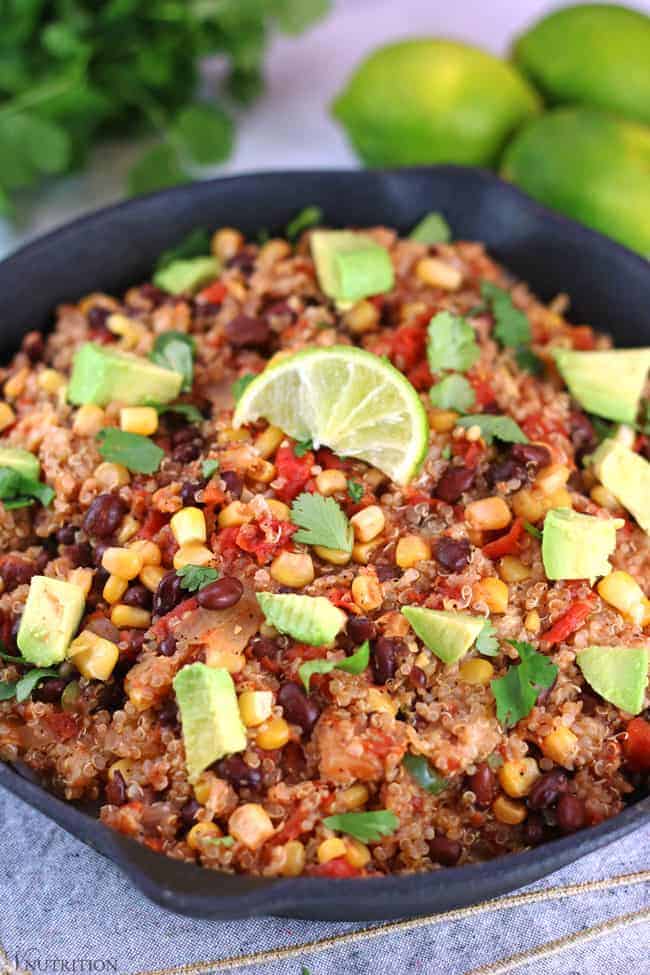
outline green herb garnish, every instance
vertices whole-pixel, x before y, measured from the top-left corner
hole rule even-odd
[[[155,265],[155,272],[162,270],[178,260],[185,260],[210,254],[210,236],[205,228],[196,228],[175,246],[161,253]]]
[[[59,677],[58,671],[48,668],[34,668],[28,672],[16,682],[10,682],[4,681],[0,682],[0,701],[5,701],[15,697],[17,702],[21,703],[27,699],[40,682],[42,680],[48,677]]]
[[[542,375],[544,368],[542,360],[534,353],[530,347],[526,346],[521,346],[515,350],[515,358],[517,363],[520,368],[534,375]]]
[[[491,444],[494,438],[508,443],[529,443],[528,439],[519,426],[513,419],[507,416],[497,416],[490,414],[475,414],[461,417],[457,422],[457,426],[469,427],[478,426],[481,431],[481,436],[486,444]]]
[[[220,464],[219,460],[213,459],[207,459],[202,462],[201,468],[202,470],[202,475],[205,479],[209,479],[219,470]]]
[[[413,229],[409,235],[409,239],[425,244],[448,243],[451,239],[451,230],[447,222],[441,213],[433,211],[424,216]]]
[[[437,795],[444,791],[448,786],[447,780],[439,775],[431,766],[424,756],[408,753],[404,756],[403,765],[407,771],[425,791],[432,795]]]
[[[433,386],[429,392],[430,399],[433,405],[443,410],[453,410],[460,413],[465,413],[474,406],[476,397],[474,389],[466,377],[459,374],[451,374],[446,376]]]
[[[183,416],[191,423],[198,423],[203,422],[204,418],[201,412],[195,405],[186,403],[175,403],[171,404],[151,404],[157,411],[159,416],[169,412],[173,412]]]
[[[450,445],[446,444],[441,451],[441,458],[449,460],[452,456],[452,449]]]
[[[252,373],[246,373],[235,380],[232,384],[231,389],[234,400],[237,403],[243,394],[245,390],[256,377],[256,375]]]
[[[484,299],[490,304],[495,320],[494,335],[503,346],[513,348],[531,345],[531,330],[529,321],[525,313],[516,307],[509,292],[488,281],[483,281],[481,285],[481,293]]]
[[[210,837],[207,841],[215,845],[219,845],[223,847],[232,847],[235,842],[234,837],[227,835],[226,836],[216,837]]]
[[[362,812],[338,814],[327,817],[323,820],[324,825],[330,829],[345,833],[364,843],[373,842],[378,842],[382,836],[387,836],[395,832],[399,825],[399,820],[393,812],[388,810],[380,810],[372,812]]]
[[[348,494],[351,500],[355,503],[359,503],[364,494],[365,490],[363,484],[352,480],[348,480],[347,487]]]
[[[288,224],[286,228],[286,237],[292,241],[296,240],[302,232],[322,222],[323,214],[322,208],[316,205],[312,205],[306,207],[297,214]]]
[[[428,327],[427,356],[432,373],[443,370],[453,370],[465,373],[479,358],[481,353],[472,327],[466,320],[447,311],[439,313],[433,317]]]
[[[180,584],[182,589],[192,592],[199,591],[219,578],[219,572],[214,568],[190,564],[186,564],[177,570],[176,574],[181,580]]]
[[[12,468],[0,467],[0,498],[6,510],[10,510],[28,506],[38,501],[44,506],[48,506],[55,496],[55,492],[50,486],[25,475]]]
[[[301,458],[314,449],[313,441],[310,438],[305,440],[296,442],[293,448],[294,455],[299,458]]]
[[[292,536],[293,541],[348,552],[352,552],[353,536],[351,526],[340,505],[331,497],[325,497],[316,493],[303,492],[294,501],[291,508],[291,521],[301,529]]]
[[[298,674],[308,693],[312,674],[327,674],[336,669],[355,675],[362,673],[367,667],[369,663],[370,647],[367,639],[353,655],[340,660],[315,659],[304,662],[298,669]]]
[[[485,656],[496,656],[499,652],[499,648],[498,639],[494,625],[490,620],[486,620],[483,628],[479,634],[475,642],[475,648],[477,652]]]
[[[164,456],[164,451],[149,438],[145,436],[123,431],[113,427],[100,430],[96,437],[99,445],[98,449],[101,456],[108,461],[121,464],[129,470],[136,473],[152,474],[157,471]]]
[[[543,535],[542,531],[532,524],[526,521],[524,521],[523,527],[526,532],[533,537],[538,539],[542,539]]]
[[[529,643],[512,640],[507,641],[518,651],[521,662],[517,665],[511,665],[503,677],[491,681],[491,686],[497,705],[497,718],[504,728],[513,727],[530,713],[536,702],[541,691],[552,686],[558,674],[558,667],[545,656],[537,652]]]
[[[182,391],[188,391],[192,388],[193,377],[195,346],[195,340],[190,336],[184,333],[176,331],[168,331],[157,336],[153,349],[150,355],[150,359],[161,367],[166,368],[181,374],[183,378]]]

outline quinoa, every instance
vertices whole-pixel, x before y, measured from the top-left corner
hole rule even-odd
[[[25,700],[0,702],[0,758],[30,766],[47,786],[71,801],[98,804],[101,821],[163,854],[220,870],[275,876],[354,876],[434,870],[519,851],[615,815],[647,787],[647,776],[626,748],[632,717],[590,690],[575,660],[585,646],[649,646],[643,628],[604,600],[588,581],[547,581],[537,532],[521,531],[507,555],[490,554],[490,544],[508,532],[476,529],[464,517],[469,503],[487,497],[503,498],[517,524],[536,523],[555,505],[624,522],[611,561],[650,594],[650,539],[635,522],[602,492],[582,458],[598,441],[591,421],[564,389],[553,363],[551,348],[605,349],[611,341],[585,325],[569,325],[565,295],[545,306],[473,241],[425,246],[380,226],[366,232],[390,251],[397,281],[393,290],[341,312],[320,291],[305,232],[296,246],[276,238],[259,247],[229,228],[215,234],[212,246],[224,265],[218,280],[195,295],[169,295],[149,282],[132,288],[120,299],[96,292],[59,309],[51,335],[30,334],[0,377],[13,415],[0,434],[1,446],[25,448],[39,457],[42,478],[55,492],[53,503],[0,511],[0,624],[7,653],[15,656],[17,629],[33,574],[76,581],[88,590],[82,628],[115,643],[120,658],[106,681],[83,677],[68,659]],[[430,423],[429,450],[417,477],[405,488],[364,463],[296,444],[262,422],[233,430],[233,381],[261,371],[275,354],[336,344],[353,344],[390,359],[421,395]],[[75,350],[89,340],[147,357],[157,336],[174,330],[195,339],[193,388],[180,398],[204,417],[162,412],[153,438],[165,455],[155,475],[132,473],[103,461],[95,435],[64,396]],[[183,665],[198,661],[229,669],[237,691],[271,691],[272,708],[265,725],[248,727],[246,749],[214,764],[190,785],[172,681]],[[485,440],[457,424],[458,414],[432,406],[427,394],[434,380],[426,361],[426,330],[432,315],[445,310],[467,317],[479,342],[481,357],[466,374],[476,398],[475,412],[511,416],[539,451],[518,459],[511,444]],[[328,598],[345,611],[349,622],[334,648],[308,647],[267,626],[254,593],[287,591],[273,576],[273,562],[282,551],[310,553],[315,577],[298,591]],[[324,470],[345,474],[333,496],[348,517],[377,504],[386,520],[381,534],[342,565],[295,541],[284,509],[302,490],[314,491]],[[465,665],[480,658],[476,650],[450,667],[424,648],[400,611],[405,604],[486,616],[499,643],[474,680]],[[241,598],[223,609],[206,606],[173,575],[178,544],[170,527],[172,514],[190,505],[205,513],[210,564],[223,580],[239,580]],[[525,641],[557,667],[557,677],[514,728],[499,723],[491,684],[518,660],[512,641]],[[486,279],[505,289],[530,322],[537,374],[520,368],[515,351],[496,342],[493,315],[480,291]],[[323,847],[335,835],[322,821],[335,813],[386,810],[397,816],[398,828],[373,843]],[[131,581],[119,600],[107,601],[105,548],[153,542],[151,565],[162,571]],[[297,668],[306,660],[352,653],[368,638],[371,664],[357,675],[338,670],[312,676],[309,698],[301,687]],[[273,828],[262,843],[217,842],[250,807],[262,808]],[[457,287],[436,287],[417,268],[429,256],[460,273]],[[425,758],[440,787],[427,792],[403,764],[407,753]],[[534,772],[529,790],[513,796],[503,770],[516,764]],[[409,535],[420,540],[422,556],[414,565],[398,565],[398,543]],[[364,576],[380,598],[368,611],[354,601],[352,582]],[[558,639],[548,639],[558,621],[586,601],[588,611]],[[117,601],[141,612],[139,625],[116,625],[112,612]],[[571,733],[565,755],[549,747],[548,738],[562,728]],[[12,682],[27,672],[21,663],[6,660],[0,678]],[[120,426],[120,403],[103,410],[100,426]],[[276,747],[260,745],[269,726],[279,729]],[[634,449],[649,454],[648,438],[638,435]],[[485,580],[498,581],[500,605]]]

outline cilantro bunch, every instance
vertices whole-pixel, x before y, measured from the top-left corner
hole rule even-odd
[[[11,194],[44,178],[82,166],[97,141],[107,136],[155,135],[157,140],[134,166],[129,177],[129,191],[139,193],[187,181],[194,168],[220,162],[229,156],[234,141],[231,114],[211,100],[198,101],[201,58],[220,54],[228,65],[226,92],[233,101],[246,103],[261,92],[264,52],[273,28],[295,35],[327,11],[330,0],[105,0],[101,3],[82,0],[3,0],[0,52],[0,213],[11,212]]]

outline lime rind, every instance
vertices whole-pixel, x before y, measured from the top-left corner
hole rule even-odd
[[[303,350],[276,362],[249,384],[237,405],[233,421],[235,428],[264,418],[296,440],[311,439],[315,447],[326,446],[342,455],[363,460],[381,470],[399,484],[406,484],[416,473],[426,453],[428,444],[428,424],[425,410],[417,392],[404,376],[389,363],[367,351],[350,346],[334,346]]]

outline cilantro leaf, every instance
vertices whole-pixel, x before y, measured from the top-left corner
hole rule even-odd
[[[201,466],[202,474],[205,479],[209,479],[219,470],[220,462],[215,459],[207,459],[203,461]]]
[[[116,428],[103,428],[96,436],[99,446],[99,453],[105,460],[121,464],[132,472],[150,474],[157,471],[164,456],[164,451],[149,438],[142,435],[123,431]]]
[[[495,628],[493,624],[490,620],[486,620],[483,628],[476,639],[475,646],[476,651],[485,656],[496,656],[499,652],[499,646]]]
[[[521,662],[517,665],[511,665],[503,677],[491,681],[491,686],[497,705],[497,718],[504,728],[514,727],[518,722],[529,714],[537,701],[540,691],[552,686],[558,674],[558,668],[545,655],[538,653],[529,643],[513,640],[507,641],[518,651]]]
[[[179,373],[183,376],[182,391],[188,391],[192,388],[195,349],[195,342],[192,337],[184,333],[176,331],[168,331],[157,336],[150,357],[152,361],[161,366]]]
[[[529,346],[521,345],[515,351],[515,358],[520,368],[535,375],[541,375],[543,371],[543,363],[535,354]]]
[[[48,677],[59,678],[59,671],[49,668],[35,668],[30,670],[16,682],[12,682],[4,681],[0,682],[0,701],[9,700],[15,696],[17,702],[21,703],[27,699],[40,682],[42,680]]]
[[[354,654],[341,660],[314,659],[305,662],[298,668],[298,673],[308,693],[312,674],[327,674],[336,669],[355,675],[362,673],[367,667],[369,663],[370,647],[367,639]]]
[[[291,510],[291,521],[301,529],[293,535],[293,540],[310,545],[316,545],[348,552],[352,551],[352,529],[346,516],[338,503],[331,497],[325,497],[316,493],[303,492],[294,500]]]
[[[36,499],[44,506],[48,506],[55,496],[55,491],[48,485],[27,476],[12,468],[0,467],[0,498],[6,510],[10,510],[32,505]]]
[[[431,372],[447,369],[465,372],[480,358],[480,351],[473,328],[466,320],[447,311],[443,311],[432,317],[428,328],[427,354]]]
[[[459,374],[449,374],[442,379],[430,389],[429,396],[433,405],[441,409],[464,413],[475,405],[475,392],[469,381],[463,376]]]
[[[527,533],[533,537],[541,540],[543,536],[541,531],[535,526],[529,522],[524,521],[524,528]]]
[[[216,845],[219,845],[223,847],[232,847],[235,842],[234,837],[227,835],[226,836],[216,837],[209,837],[207,841]]]
[[[194,592],[198,591],[202,589],[219,578],[219,573],[216,569],[209,567],[191,564],[186,564],[177,570],[176,574],[181,580],[180,584],[181,588],[187,591]]]
[[[377,842],[384,836],[392,834],[399,827],[399,820],[393,812],[388,810],[380,810],[372,812],[366,812],[346,813],[334,815],[324,818],[323,823],[327,828],[345,833],[364,843]]]
[[[481,431],[481,436],[486,444],[491,444],[494,438],[511,443],[529,443],[528,439],[519,426],[510,416],[497,416],[490,414],[475,414],[462,417],[457,421],[457,425],[468,428],[477,425]]]
[[[483,281],[481,285],[481,293],[484,299],[490,304],[495,320],[494,335],[503,346],[513,348],[530,345],[531,341],[531,327],[526,314],[514,305],[509,292],[488,281]]]
[[[348,494],[351,500],[355,503],[360,502],[365,490],[363,484],[352,480],[348,480],[347,487]]]
[[[304,208],[289,222],[286,228],[286,236],[289,240],[293,241],[298,238],[303,231],[322,222],[323,216],[323,211],[318,205],[312,205]]]
[[[448,786],[448,781],[442,777],[432,768],[427,760],[424,756],[406,753],[402,763],[406,770],[425,791],[432,795],[437,795],[444,791]]]
[[[275,0],[270,6],[274,17],[278,25],[285,33],[294,35],[299,33],[326,14],[330,7],[329,0]]]
[[[309,451],[313,450],[313,443],[310,439],[305,440],[296,442],[294,446],[293,451],[296,457],[301,458],[305,456]]]
[[[146,151],[133,165],[128,174],[127,180],[128,192],[133,196],[156,191],[188,182],[190,178],[181,165],[176,148],[167,142],[159,142]]]
[[[159,257],[155,266],[155,271],[163,270],[171,264],[178,260],[184,260],[196,257],[206,256],[210,254],[210,236],[205,228],[196,228],[174,247],[163,252]]]
[[[409,239],[422,243],[427,244],[448,243],[451,239],[451,230],[447,222],[442,214],[436,211],[432,211],[423,217],[412,230],[409,235]]]
[[[200,411],[194,404],[184,403],[176,403],[172,404],[152,404],[160,416],[168,412],[173,412],[185,416],[190,423],[201,423],[204,419],[203,415]]]
[[[452,449],[450,445],[446,444],[441,451],[441,458],[449,460],[452,456]]]
[[[236,403],[238,402],[245,390],[256,377],[254,373],[246,373],[236,379],[232,384],[231,389],[233,397]]]
[[[195,163],[201,166],[212,165],[223,161],[231,154],[234,140],[232,119],[219,106],[202,103],[188,105],[179,112],[175,119],[172,131],[175,138],[182,147],[182,152]]]

